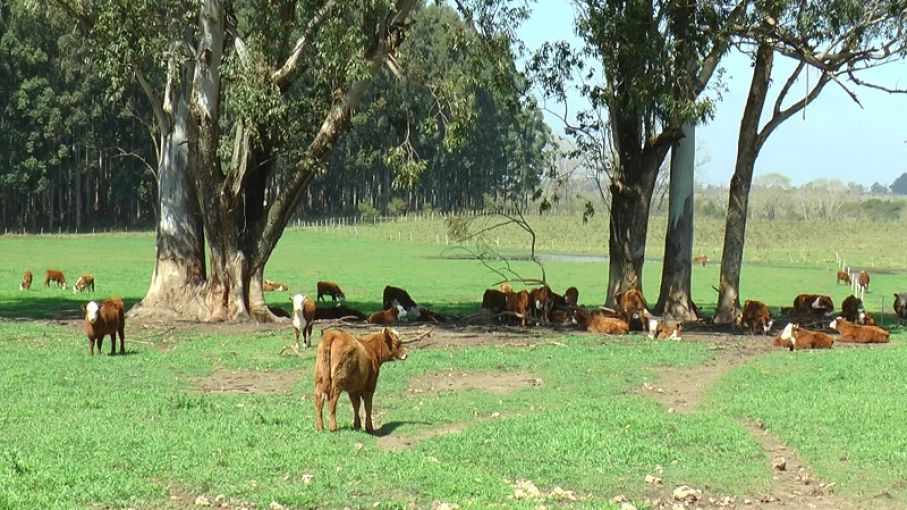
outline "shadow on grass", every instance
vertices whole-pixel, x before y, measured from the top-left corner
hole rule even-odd
[[[377,437],[383,437],[388,436],[394,432],[398,428],[405,425],[432,425],[432,423],[423,421],[393,421],[382,424],[379,428],[375,430],[373,435]]]
[[[81,309],[82,304],[93,300],[98,301],[111,297],[103,294],[97,295],[87,294],[69,295],[52,295],[23,292],[14,299],[0,301],[0,319],[51,320],[68,320],[79,319],[83,317],[83,313]],[[140,298],[122,298],[126,309],[129,310]]]

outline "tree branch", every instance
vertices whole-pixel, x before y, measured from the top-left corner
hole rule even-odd
[[[313,35],[317,31],[327,18],[329,13],[337,3],[336,0],[327,0],[323,6],[317,11],[307,25],[303,33],[299,38],[291,53],[283,65],[278,70],[271,72],[271,79],[282,91],[286,88],[297,71],[299,66],[299,62],[305,50],[310,46]]]

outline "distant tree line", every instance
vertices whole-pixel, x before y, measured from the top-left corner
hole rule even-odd
[[[297,216],[396,214],[400,212],[432,209],[446,211],[481,209],[487,200],[524,198],[538,185],[548,158],[550,134],[537,107],[525,97],[528,84],[513,67],[507,86],[490,86],[476,74],[500,72],[462,48],[477,37],[452,8],[431,5],[418,10],[413,31],[399,52],[408,61],[403,78],[380,72],[370,87],[361,109],[355,112],[350,130],[341,137],[328,162],[328,169],[315,178],[300,201]],[[74,35],[71,21],[30,8],[26,2],[3,3],[0,10],[0,228],[31,231],[137,227],[155,227],[157,195],[155,138],[159,136],[148,105],[134,88],[113,99],[89,52],[90,40]],[[278,197],[299,153],[279,153],[275,176],[266,193]]]

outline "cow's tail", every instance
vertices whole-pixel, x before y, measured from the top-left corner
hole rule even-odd
[[[329,396],[331,392],[332,381],[331,374],[331,348],[334,337],[333,331],[329,331],[328,334],[323,336],[319,346],[320,371],[321,375],[320,388],[321,392],[327,396]]]

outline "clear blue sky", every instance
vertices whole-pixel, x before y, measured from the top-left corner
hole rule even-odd
[[[807,107],[805,121],[801,113],[791,118],[774,131],[761,152],[756,164],[755,175],[777,172],[787,175],[795,185],[821,178],[838,179],[844,182],[856,182],[867,186],[877,181],[887,186],[900,174],[907,171],[907,95],[894,95],[864,88],[855,88],[863,106],[862,110],[836,84],[828,84],[820,97]],[[721,65],[726,69],[727,90],[718,106],[715,119],[697,129],[697,161],[706,160],[697,170],[697,182],[727,185],[733,172],[739,123],[748,90],[751,75],[749,58],[736,52],[727,56]],[[573,32],[573,10],[567,0],[539,0],[533,7],[533,15],[518,31],[531,52],[546,41],[566,40],[578,46],[580,42]],[[901,61],[863,75],[868,79],[890,86],[907,87],[907,61]],[[772,82],[779,87],[788,76],[777,71],[792,69],[792,65],[779,60]],[[546,120],[556,133],[563,134],[563,123],[556,117],[546,113]],[[584,105],[579,95],[575,94],[568,105],[571,113]],[[791,92],[798,97],[805,93],[805,84],[799,83]],[[548,101],[547,106],[561,112],[563,106]],[[773,104],[774,94],[770,93],[766,109]],[[815,71],[810,80],[816,80]]]

